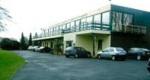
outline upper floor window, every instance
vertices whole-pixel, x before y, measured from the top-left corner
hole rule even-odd
[[[92,23],[93,21],[93,17],[91,16],[89,17],[87,17],[87,23]]]
[[[68,23],[66,24],[67,28],[70,28],[70,23]]]
[[[125,25],[129,25],[133,24],[133,15],[129,14],[123,14],[123,24]]]
[[[102,23],[105,24],[109,24],[110,22],[110,12],[104,12],[106,13],[102,13]]]
[[[65,29],[66,27],[65,23],[64,25],[63,23],[62,29]]]
[[[101,23],[101,14],[96,14],[98,15],[94,15],[94,23]]]
[[[75,23],[77,28],[78,27],[80,26],[80,20],[77,20]]]
[[[133,15],[132,14],[124,13],[113,11],[112,18],[112,29],[113,31],[117,31],[118,32],[123,31],[125,26],[130,25],[133,23]]]
[[[75,27],[75,22],[73,22],[75,21],[71,22],[71,27]]]
[[[86,24],[86,18],[82,18],[84,19],[81,19],[81,26],[85,26]]]

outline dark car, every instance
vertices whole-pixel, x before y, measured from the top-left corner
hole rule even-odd
[[[150,56],[150,50],[149,50],[145,48],[130,48],[128,51],[127,57],[130,58],[136,58],[138,60],[144,59],[148,59]]]
[[[45,47],[41,49],[40,52],[51,52],[51,48],[47,47]]]
[[[147,69],[150,73],[150,60],[149,58],[148,63]]]
[[[67,58],[71,56],[72,56],[76,58],[81,57],[91,57],[91,53],[83,48],[81,47],[67,47],[67,49],[65,51],[65,55]]]

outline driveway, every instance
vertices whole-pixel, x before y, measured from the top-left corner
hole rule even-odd
[[[13,51],[16,53],[21,56],[25,58],[27,62],[27,64],[14,75],[11,79],[12,80],[150,80],[150,73],[146,70],[147,62],[148,61],[125,60],[127,61],[115,61],[104,59],[97,59],[79,58],[78,59],[72,58],[66,58],[63,56],[57,55],[53,55],[46,53],[41,53],[29,51]]]

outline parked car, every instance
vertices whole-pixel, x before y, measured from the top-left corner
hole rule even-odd
[[[67,58],[71,56],[76,57],[74,58],[83,57],[91,57],[91,53],[83,48],[84,47],[67,47],[65,51],[65,55]]]
[[[149,50],[145,48],[131,48],[128,50],[127,57],[130,58],[136,58],[138,60],[144,59],[148,59],[150,56],[150,50]]]
[[[34,46],[30,46],[29,45],[28,50],[33,50],[34,48]]]
[[[98,52],[97,55],[98,58],[111,58],[113,60],[117,60],[115,59],[121,58],[123,60],[127,59],[126,58],[126,52],[123,48],[119,47],[107,47],[109,48],[105,48],[104,50]]]
[[[51,52],[51,48],[47,47],[45,47],[39,52]]]
[[[35,48],[35,51],[40,52],[50,52],[52,50],[48,47],[40,46],[42,47]]]
[[[35,51],[40,52],[44,49],[44,46],[39,47],[35,48]]]
[[[147,69],[150,73],[150,59],[149,57]]]
[[[33,52],[34,51],[38,48],[40,47],[38,46],[34,46],[33,48]]]

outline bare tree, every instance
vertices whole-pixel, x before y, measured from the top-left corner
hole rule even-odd
[[[10,20],[12,18],[8,13],[10,12],[1,6],[0,7],[0,32],[5,30],[5,26],[2,21],[2,20],[7,19],[5,20]]]

